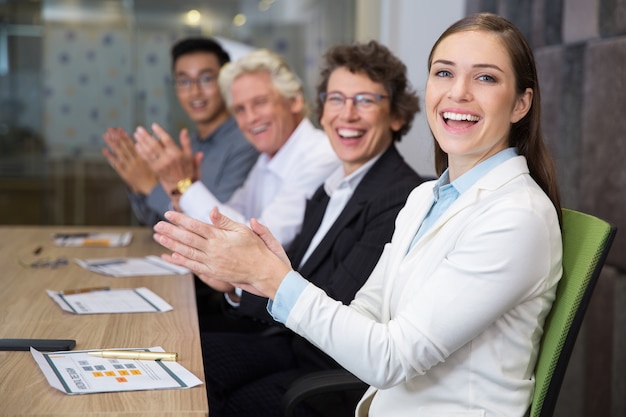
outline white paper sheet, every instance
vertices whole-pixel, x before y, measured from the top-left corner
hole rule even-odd
[[[48,295],[64,310],[76,314],[128,313],[145,312],[163,312],[173,310],[172,306],[148,288],[142,287],[134,289],[116,289],[93,291],[65,295],[57,291],[47,290]]]
[[[31,347],[30,351],[51,386],[69,395],[108,392],[188,388],[202,384],[202,381],[177,362],[169,361],[155,361],[120,359],[110,359],[95,357],[87,354],[88,350],[80,351],[67,351],[47,353],[40,352]],[[154,347],[146,349],[134,348],[137,350],[159,352],[165,351],[160,347]]]
[[[160,275],[177,275],[190,273],[189,269],[166,262],[157,256],[148,256],[140,258],[116,258],[76,259],[75,262],[84,268],[100,274],[117,277],[139,276]]]
[[[90,246],[120,247],[129,245],[132,239],[132,232],[125,232],[123,233],[59,233],[53,234],[53,240],[56,246],[62,246],[73,247]]]

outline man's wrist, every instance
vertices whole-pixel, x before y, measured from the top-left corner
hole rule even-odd
[[[177,182],[176,187],[175,189],[171,191],[172,196],[173,195],[180,195],[184,194],[187,190],[196,181],[190,177],[187,177]]]
[[[150,195],[154,189],[158,184],[158,181],[154,180],[155,181],[146,181],[136,186],[130,186],[132,192],[136,194],[138,194],[146,196]]]

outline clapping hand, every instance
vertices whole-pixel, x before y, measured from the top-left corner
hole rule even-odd
[[[108,147],[102,149],[102,153],[116,172],[133,192],[139,194],[148,195],[158,183],[157,176],[146,162],[138,153],[135,148],[135,144],[129,134],[124,130],[120,128],[110,128],[104,133],[103,137]]]
[[[162,255],[163,259],[174,264],[186,267],[208,280],[218,280],[241,288],[251,293],[273,299],[282,280],[291,269],[289,260],[281,246],[266,227],[252,219],[249,227],[231,220],[214,208],[210,215],[213,224],[207,224],[180,213],[170,211],[165,213],[165,217],[169,222],[162,221],[156,224],[154,237],[155,241],[173,252]]]
[[[201,152],[194,155],[191,147],[191,143],[187,129],[182,129],[179,138],[181,146],[180,147],[176,144],[168,133],[157,123],[153,123],[151,126],[155,136],[151,135],[146,129],[140,126],[136,130],[134,134],[136,142],[135,147],[139,155],[148,163],[151,168],[158,176],[160,182],[164,189],[170,192],[176,189],[178,181],[188,178],[196,180],[200,177],[200,165],[203,155]]]

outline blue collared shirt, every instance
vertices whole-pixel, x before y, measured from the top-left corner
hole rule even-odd
[[[449,180],[449,171],[447,170],[441,175],[433,188],[434,200],[433,205],[424,219],[409,248],[409,251],[419,239],[454,202],[462,194],[466,191],[488,172],[495,167],[510,158],[517,156],[516,148],[508,148],[501,151],[482,162],[477,165],[451,183]]]
[[[447,169],[440,177],[433,188],[434,200],[432,207],[424,219],[410,247],[428,230],[447,208],[451,206],[458,197],[472,186],[483,176],[492,169],[505,161],[518,155],[516,148],[508,148],[501,151],[475,166],[451,183],[449,181],[449,173]],[[274,301],[269,300],[267,310],[277,322],[285,323],[293,307],[309,282],[295,271],[290,271],[283,280],[277,291]]]

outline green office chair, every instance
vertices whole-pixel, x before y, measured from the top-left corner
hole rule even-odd
[[[544,333],[535,370],[535,389],[531,406],[530,417],[549,417],[553,415],[563,379],[579,331],[596,283],[599,277],[617,230],[614,226],[596,217],[569,209],[563,209],[563,276],[559,283],[555,300],[544,326]]]
[[[614,226],[594,216],[568,209],[563,209],[563,275],[559,283],[555,300],[544,327],[544,333],[535,370],[536,384],[530,411],[530,417],[551,417],[554,411],[567,366],[589,302],[617,230]],[[316,395],[334,392],[342,392],[350,390],[364,391],[367,385],[345,370],[333,370],[316,372],[302,377],[292,384],[282,400],[281,409],[284,417],[292,417],[298,404]]]

